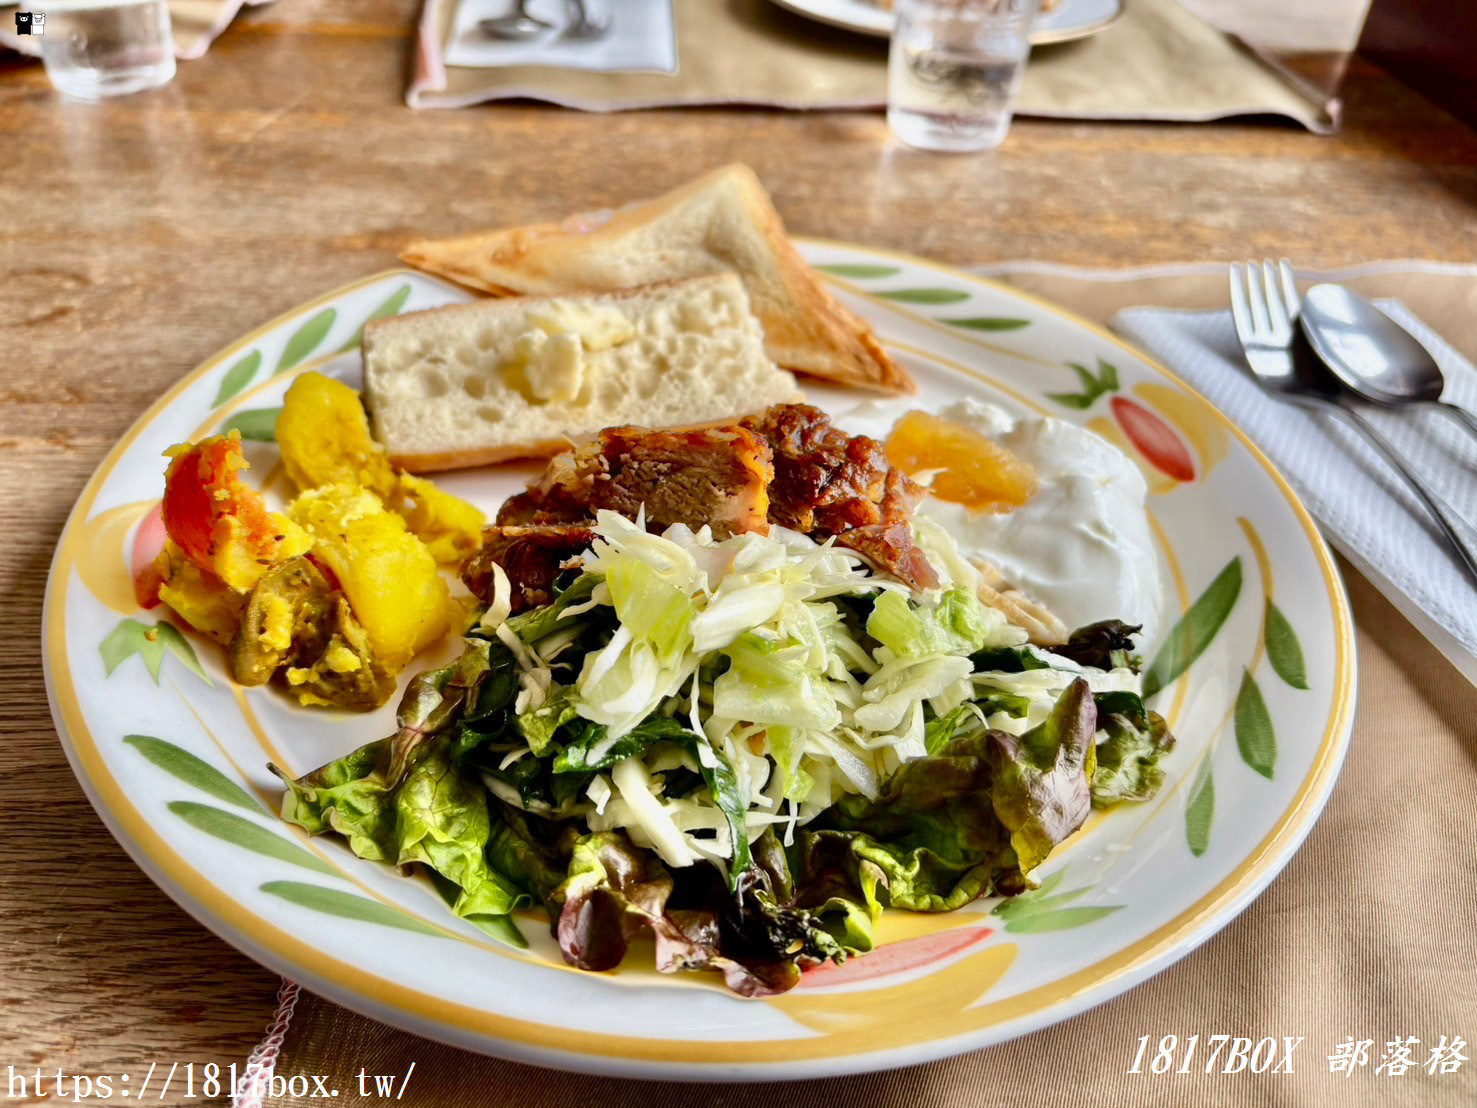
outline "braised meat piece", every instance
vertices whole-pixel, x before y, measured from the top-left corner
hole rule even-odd
[[[633,427],[606,428],[593,442],[557,456],[528,492],[505,502],[497,522],[566,522],[593,517],[599,509],[608,509],[633,519],[644,505],[646,523],[656,530],[678,522],[697,528],[708,524],[719,539],[744,531],[767,531],[768,487],[773,475],[768,444],[747,429],[732,427],[660,432]]]
[[[741,424],[765,439],[773,450],[775,477],[770,487],[769,520],[801,532],[835,536],[854,528],[905,521],[922,491],[913,481],[888,465],[882,444],[865,436],[851,436],[832,425],[826,413],[810,405],[777,405]]]
[[[889,466],[881,444],[864,436],[851,436],[832,425],[826,413],[809,405],[778,405],[735,426],[669,431],[624,426],[603,430],[594,441],[557,455],[527,491],[507,500],[484,535],[484,548],[466,564],[463,576],[469,588],[484,601],[490,599],[493,561],[501,565],[512,583],[514,611],[552,601],[552,584],[568,561],[592,542],[590,522],[601,508],[635,519],[642,510],[652,531],[680,522],[695,529],[707,525],[719,540],[741,532],[765,532],[771,522],[821,538],[831,537],[917,589],[936,587],[939,579],[913,540],[908,518],[923,490],[902,472]]]
[[[589,524],[580,523],[559,524],[497,525],[484,529],[482,548],[463,566],[462,579],[472,593],[486,603],[493,597],[493,562],[501,565],[512,587],[512,611],[516,612],[553,602],[553,583],[570,562],[590,546],[594,536]]]
[[[836,543],[849,548],[862,555],[875,566],[891,573],[915,589],[937,588],[940,583],[936,573],[921,550],[915,544],[911,530],[906,521],[886,524],[874,524],[848,530],[837,536]]]

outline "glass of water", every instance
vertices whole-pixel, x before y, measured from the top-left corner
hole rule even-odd
[[[89,101],[166,85],[176,73],[168,0],[35,0],[37,10],[45,14],[44,32],[39,40],[45,69],[53,86],[64,95]]]
[[[897,0],[889,60],[888,122],[893,133],[908,145],[928,150],[967,152],[996,148],[1005,138],[1030,47],[1029,34],[1038,9],[1038,0]]]

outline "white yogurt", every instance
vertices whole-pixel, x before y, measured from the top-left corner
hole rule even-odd
[[[1036,470],[1039,487],[1024,505],[1008,513],[981,512],[927,496],[917,511],[945,528],[966,555],[977,555],[998,568],[1008,582],[1043,604],[1071,628],[1111,618],[1142,625],[1141,644],[1153,642],[1163,619],[1163,596],[1157,558],[1145,514],[1146,482],[1137,467],[1113,445],[1093,433],[1053,418],[1027,416],[1015,419],[998,407],[968,397],[941,409],[938,414],[986,434]],[[899,414],[895,405],[872,402],[836,420],[845,430],[884,439]]]

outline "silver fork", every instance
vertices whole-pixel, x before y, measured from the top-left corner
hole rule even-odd
[[[1285,258],[1275,266],[1270,260],[1230,266],[1230,292],[1234,324],[1254,376],[1264,389],[1300,406],[1338,415],[1357,430],[1395,470],[1430,511],[1477,584],[1477,531],[1413,471],[1388,441],[1355,408],[1343,394],[1319,382],[1329,380],[1312,349],[1300,341],[1297,325],[1300,303],[1291,267]]]

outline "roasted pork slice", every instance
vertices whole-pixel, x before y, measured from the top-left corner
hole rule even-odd
[[[775,476],[770,488],[770,521],[807,533],[837,535],[851,529],[906,520],[922,490],[905,475],[889,466],[882,444],[866,436],[852,436],[833,426],[827,414],[810,405],[777,405],[741,424],[765,439],[773,451]]]
[[[589,524],[564,523],[560,524],[496,525],[484,529],[482,548],[463,566],[462,579],[472,593],[484,602],[490,602],[493,596],[493,562],[501,566],[510,581],[512,610],[516,612],[553,602],[553,583],[593,541],[593,532]]]

